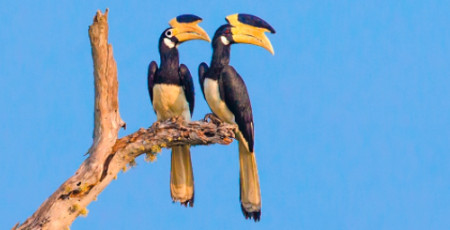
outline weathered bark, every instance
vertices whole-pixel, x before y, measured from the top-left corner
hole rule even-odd
[[[133,164],[136,157],[146,152],[150,161],[161,148],[184,144],[197,145],[218,144],[228,144],[232,142],[235,126],[222,123],[210,116],[210,121],[199,121],[187,123],[176,118],[162,122],[157,122],[147,129],[141,129],[136,132],[117,140],[119,128],[126,126],[119,115],[117,70],[116,63],[113,57],[112,46],[107,43],[108,36],[107,9],[104,15],[98,11],[89,29],[94,65],[95,98],[94,139],[93,144],[88,152],[89,156],[82,164],[75,174],[66,181],[40,206],[38,210],[21,225],[17,225],[12,229],[67,229],[78,216],[87,214],[86,208],[117,175],[122,169],[126,169],[128,164]]]

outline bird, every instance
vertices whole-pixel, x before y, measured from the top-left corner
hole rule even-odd
[[[204,62],[199,65],[199,80],[204,97],[213,113],[224,122],[232,124],[237,124],[238,128],[235,132],[235,136],[239,143],[240,183],[240,198],[241,208],[245,218],[253,219],[256,222],[260,220],[261,214],[261,194],[256,159],[254,151],[254,124],[251,104],[248,92],[245,84],[242,78],[234,68],[229,64],[230,60],[230,45],[237,43],[245,43],[260,46],[266,49],[274,55],[274,51],[270,41],[265,34],[265,32],[275,33],[275,30],[267,22],[256,16],[248,14],[240,14],[227,15],[226,20],[228,23],[221,26],[217,29],[212,40],[213,53],[210,67]]]
[[[154,60],[149,64],[148,71],[148,88],[150,99],[158,121],[162,121],[175,117],[181,117],[188,123],[192,116],[194,108],[194,90],[193,81],[189,70],[185,64],[179,64],[179,59],[178,46],[185,41],[194,40],[204,40],[210,42],[208,34],[198,25],[203,19],[199,17],[191,14],[184,14],[171,19],[169,22],[170,27],[164,30],[159,39],[160,66]],[[170,183],[170,190],[172,201],[177,202],[187,207],[193,207],[194,201],[194,180],[189,145],[178,146],[172,147],[171,160]]]

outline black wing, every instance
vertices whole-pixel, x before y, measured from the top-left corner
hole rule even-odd
[[[195,101],[195,97],[193,81],[190,73],[188,68],[183,64],[181,64],[179,68],[179,73],[181,84],[183,87],[185,95],[189,105],[191,116],[192,116],[194,108]]]
[[[198,73],[199,75],[199,80],[202,92],[205,99],[206,99],[204,92],[204,90],[203,85],[204,87],[205,74],[208,70],[209,69],[207,64],[203,62],[199,65]]]
[[[242,133],[248,144],[249,150],[251,152],[253,152],[254,140],[254,135],[253,118],[251,104],[247,89],[245,84],[243,80],[233,67],[227,66],[222,70],[219,81],[219,89],[222,100],[224,100],[227,106],[234,115],[235,116],[235,120],[241,133]]]
[[[153,102],[153,88],[154,84],[155,74],[158,68],[156,63],[157,62],[153,61],[149,64],[148,71],[148,89],[151,101],[152,104]]]

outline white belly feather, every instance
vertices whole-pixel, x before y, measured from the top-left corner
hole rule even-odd
[[[181,86],[166,84],[156,84],[153,88],[153,106],[157,114],[157,120],[165,120],[177,116],[182,116],[186,121],[190,121],[191,116],[190,115],[189,105],[186,99],[183,88]]]
[[[235,119],[234,115],[229,109],[225,103],[221,100],[217,80],[213,80],[206,78],[204,81],[204,89],[205,97],[207,102],[214,114],[215,114],[222,120],[228,123],[232,123],[233,124],[235,123]]]

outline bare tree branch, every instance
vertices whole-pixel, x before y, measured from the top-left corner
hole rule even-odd
[[[118,102],[118,87],[116,62],[113,57],[112,47],[108,42],[108,29],[107,18],[108,10],[103,14],[98,11],[89,30],[94,65],[95,99],[95,113],[94,141],[88,152],[90,154],[73,176],[66,181],[41,205],[38,210],[21,225],[17,224],[13,229],[47,229],[54,230],[67,229],[78,216],[87,214],[87,207],[117,175],[122,169],[126,169],[128,164],[133,164],[135,158],[144,153],[151,159],[163,148],[182,144],[199,145],[216,144],[230,144],[234,136],[235,126],[223,123],[211,116],[209,121],[199,121],[187,123],[177,118],[162,122],[157,122],[147,129],[141,129],[134,133],[117,140],[119,128],[126,127],[120,116]]]

